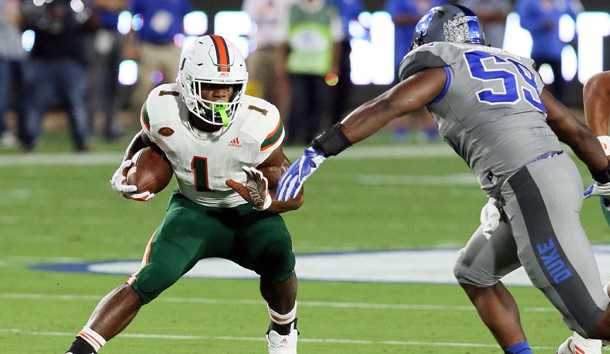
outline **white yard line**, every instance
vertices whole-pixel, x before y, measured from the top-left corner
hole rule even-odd
[[[497,344],[475,343],[441,342],[411,341],[363,340],[339,339],[328,338],[324,339],[320,338],[313,338],[299,337],[299,342],[304,343],[322,343],[356,345],[383,345],[406,346],[456,347],[497,348]],[[152,339],[175,340],[210,340],[233,341],[255,341],[262,342],[266,339],[262,337],[243,337],[227,336],[183,335],[161,334],[135,334],[123,333],[116,337],[139,339]],[[0,328],[0,333],[37,336],[58,336],[67,337],[75,335],[71,332],[59,332],[31,331],[15,328]],[[531,349],[542,350],[554,349],[554,347],[540,346],[536,346]]]
[[[474,308],[471,306],[428,305],[414,304],[393,304],[371,303],[343,302],[303,301],[299,300],[299,306],[313,307],[332,308],[369,309],[411,310],[442,311],[464,311],[473,312]],[[37,300],[80,301],[99,301],[104,295],[98,295],[42,294],[38,294],[0,293],[0,299]],[[179,303],[198,303],[228,305],[255,305],[259,306],[264,304],[263,300],[233,299],[187,298],[173,297],[158,297],[154,302]],[[555,312],[556,310],[550,307],[523,307],[522,312]]]

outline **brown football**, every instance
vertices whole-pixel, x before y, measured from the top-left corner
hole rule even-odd
[[[147,191],[151,193],[157,193],[163,190],[169,183],[173,175],[173,171],[170,164],[165,158],[150,147],[146,147],[135,154],[132,158],[132,166],[128,169],[126,177],[128,184],[137,186],[137,193],[141,193]]]

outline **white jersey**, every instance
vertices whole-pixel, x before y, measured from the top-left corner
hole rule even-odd
[[[284,138],[284,128],[276,107],[265,100],[246,95],[242,97],[242,102],[231,125],[214,133],[207,133],[191,129],[188,120],[189,111],[181,100],[178,84],[163,84],[151,91],[141,111],[140,121],[143,129],[150,139],[164,151],[173,168],[180,192],[188,198],[201,205],[217,207],[234,207],[247,202],[224,182],[229,178],[245,184],[246,178],[241,166],[256,167],[266,160],[274,150],[280,146]]]

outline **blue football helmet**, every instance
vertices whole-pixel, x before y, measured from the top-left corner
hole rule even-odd
[[[411,50],[416,48],[421,45],[433,42],[449,42],[460,43],[485,44],[485,37],[480,23],[474,12],[464,6],[458,5],[443,5],[432,8],[417,23],[412,37]]]

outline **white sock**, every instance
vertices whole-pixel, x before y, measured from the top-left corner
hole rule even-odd
[[[267,305],[268,309],[268,311],[271,321],[279,325],[284,325],[288,324],[292,322],[296,319],[297,303],[296,305],[296,301],[293,309],[286,314],[280,314],[275,311],[272,309]]]
[[[575,353],[594,354],[602,354],[602,341],[597,339],[587,339],[581,336],[577,332],[573,332],[572,338],[572,342],[573,348]]]
[[[96,332],[87,326],[85,326],[78,335],[79,336],[84,340],[90,344],[95,350],[97,352],[106,344],[106,340],[100,335]]]

